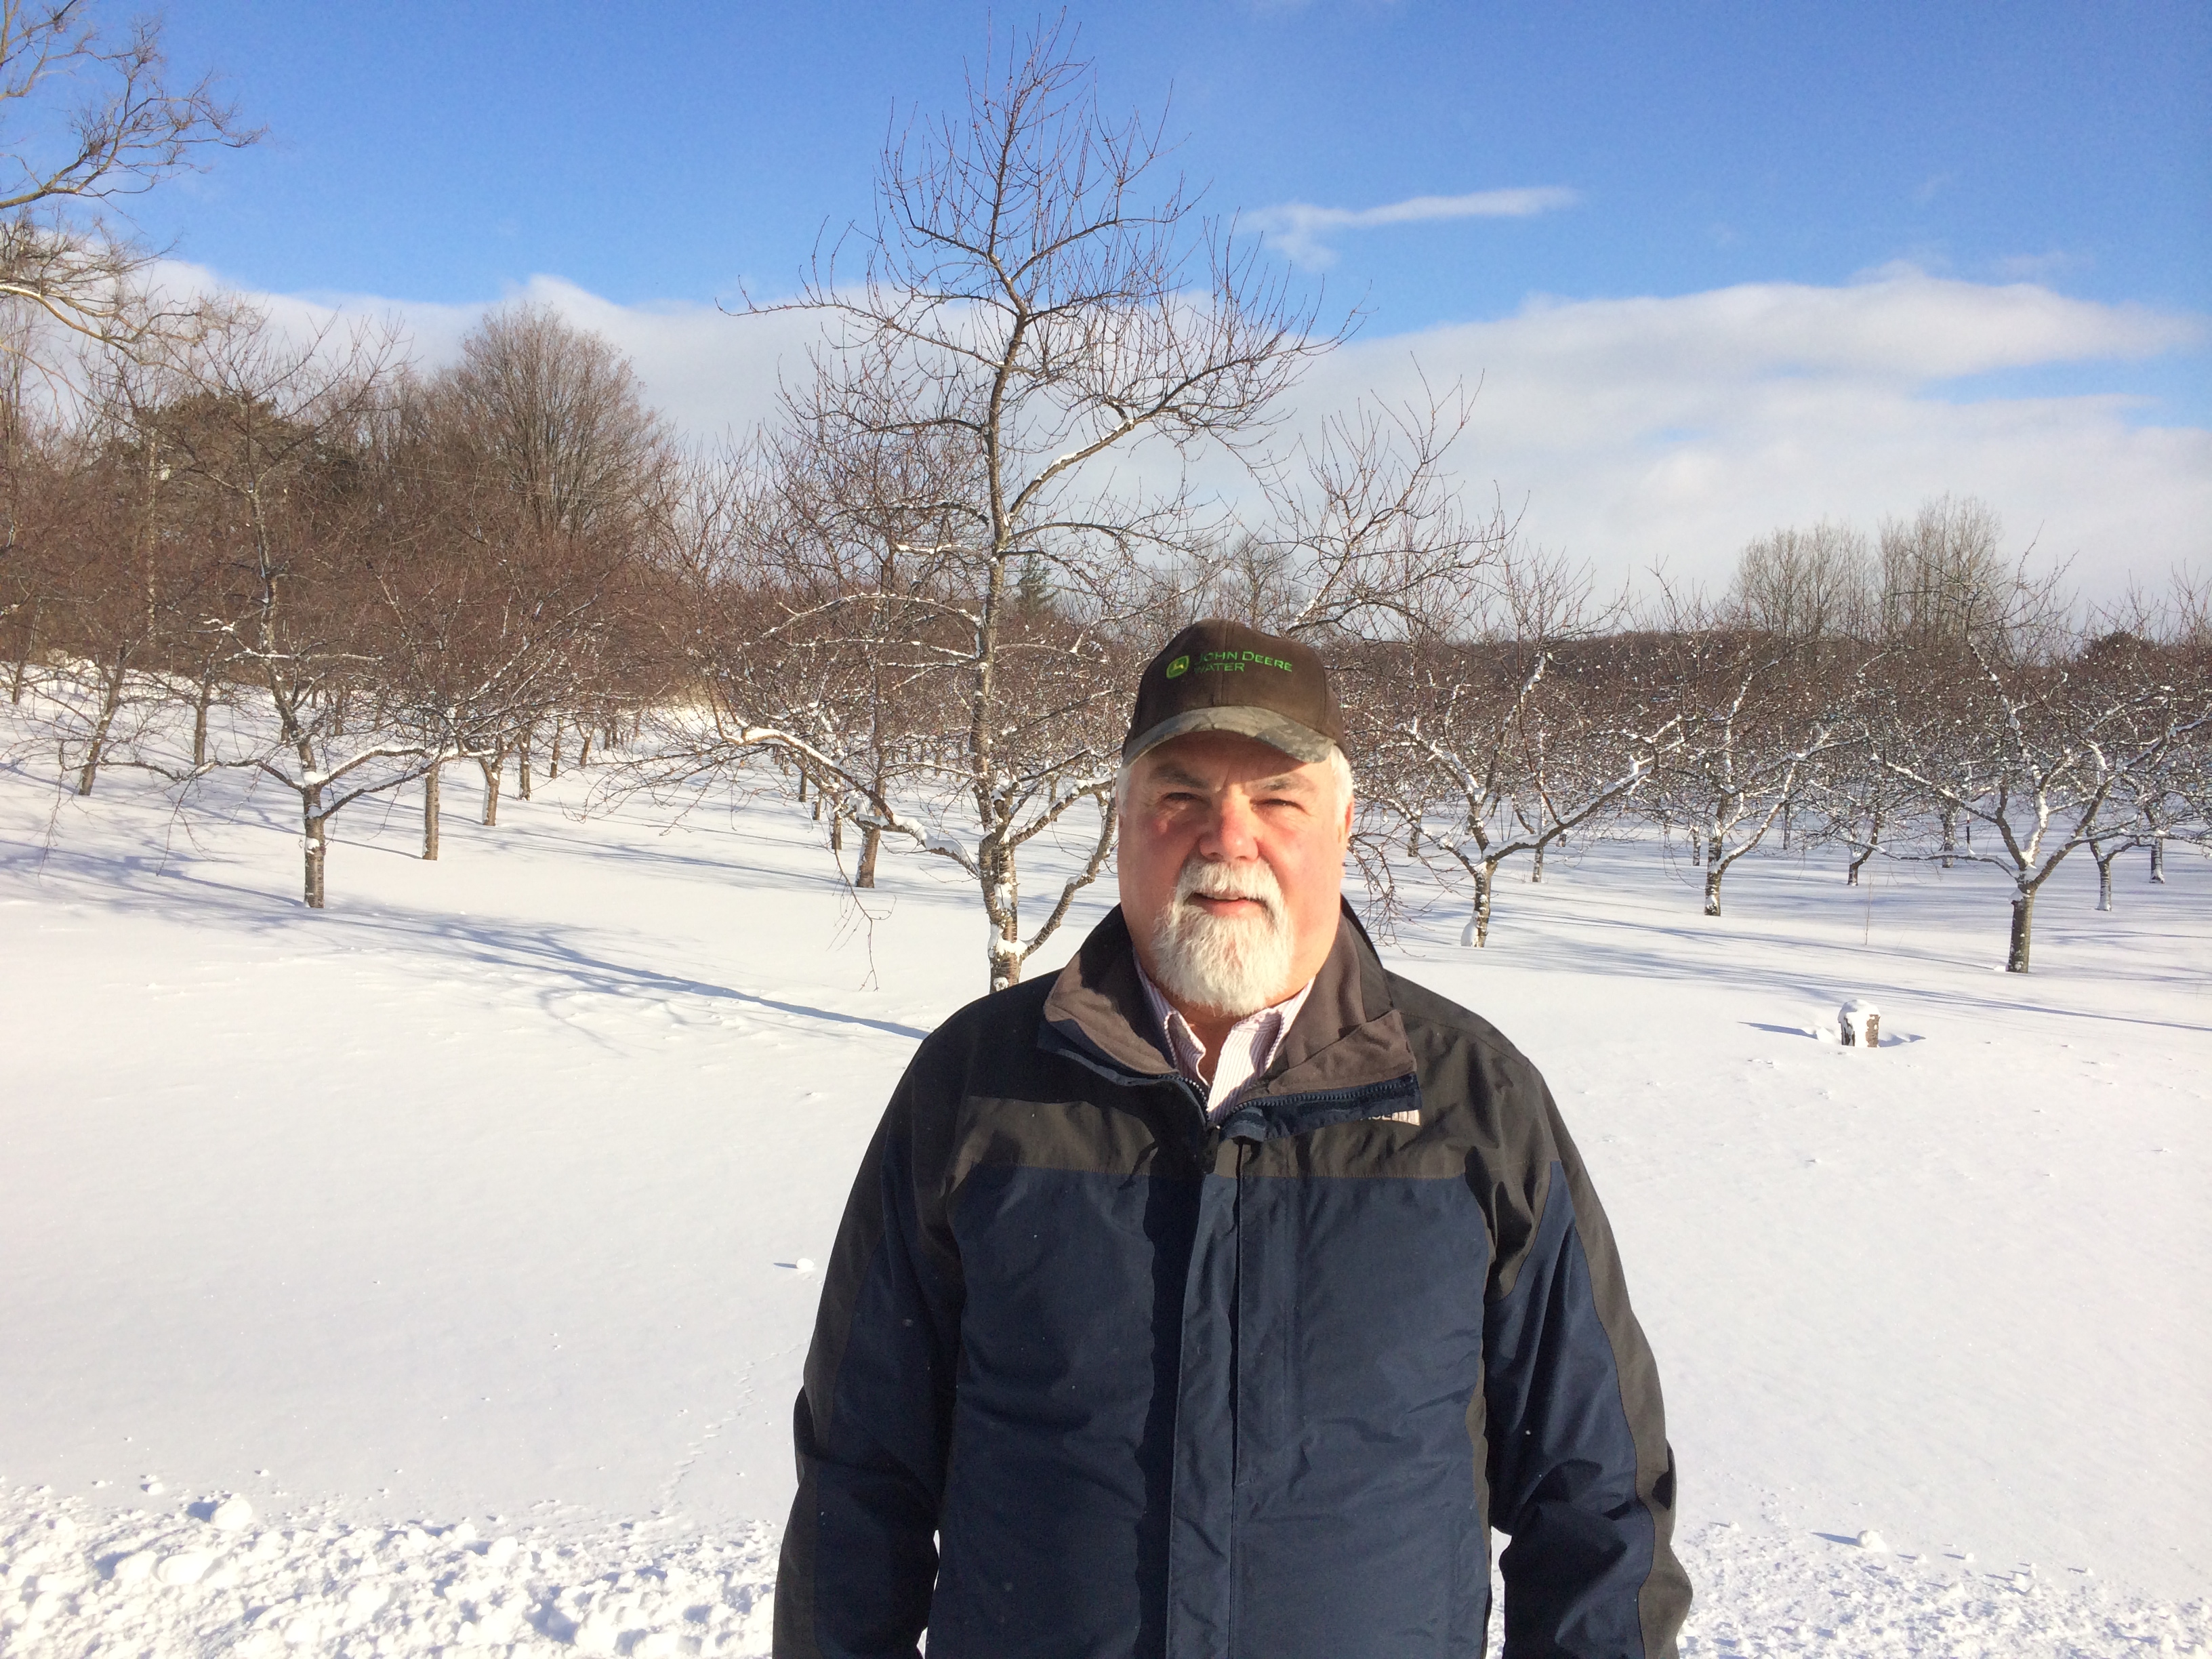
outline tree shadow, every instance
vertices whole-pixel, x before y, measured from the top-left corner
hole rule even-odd
[[[295,900],[219,879],[168,855],[151,851],[110,852],[67,846],[40,849],[0,843],[0,869],[39,862],[46,879],[66,881],[72,902],[252,935],[297,934],[307,928],[319,937],[424,957],[457,971],[472,968],[532,972],[549,981],[537,994],[542,1005],[565,993],[665,1000],[688,997],[725,1002],[827,1024],[862,1028],[916,1042],[928,1034],[921,1028],[772,996],[623,958],[594,931],[550,924],[520,924],[371,901],[338,909],[309,910]]]

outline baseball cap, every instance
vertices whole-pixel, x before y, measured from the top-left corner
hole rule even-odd
[[[1121,757],[1125,765],[1160,744],[1194,730],[1225,731],[1256,738],[1304,763],[1321,762],[1344,744],[1341,706],[1323,661],[1311,647],[1224,619],[1209,618],[1194,623],[1175,635],[1143,671]]]

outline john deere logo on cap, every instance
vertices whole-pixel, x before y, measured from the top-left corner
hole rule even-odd
[[[1249,665],[1268,666],[1290,674],[1295,672],[1290,661],[1250,650],[1220,649],[1202,651],[1200,654],[1198,672],[1243,672]],[[1170,671],[1171,676],[1188,663],[1186,657]]]
[[[1170,662],[1164,670],[1164,678],[1170,679],[1179,677],[1186,672],[1189,666],[1189,657],[1186,655],[1178,658]]]

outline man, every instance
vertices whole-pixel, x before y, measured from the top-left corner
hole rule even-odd
[[[1669,1547],[1675,1483],[1652,1358],[1630,1310],[1607,1222],[1540,1076],[1482,1019],[1384,970],[1340,894],[1352,805],[1337,697],[1310,649],[1220,620],[1180,633],[1142,674],[1119,788],[1121,901],[1060,975],[971,1003],[921,1044],[866,1155],[835,1249],[795,1418],[800,1482],[779,1571],[775,1652],[782,1659],[912,1656],[926,1628],[930,1659],[1377,1659],[1481,1655],[1489,1607],[1488,1528],[1504,1530],[1506,1656],[1671,1656],[1690,1588]]]

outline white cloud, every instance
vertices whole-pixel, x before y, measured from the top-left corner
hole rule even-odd
[[[2205,319],[2080,301],[2026,285],[1996,287],[1899,273],[1843,289],[1762,283],[1671,298],[1531,303],[1514,317],[1355,343],[1327,362],[1300,393],[1307,408],[1337,406],[1370,389],[1399,400],[1420,394],[1414,363],[1431,385],[1480,386],[1461,465],[1483,497],[1493,486],[1534,540],[1589,560],[1615,581],[1663,564],[1675,577],[1722,582],[1743,543],[1777,525],[1847,517],[1867,526],[1944,491],[1982,495],[2002,515],[2016,546],[2075,560],[2074,579],[2091,598],[2113,596],[2132,575],[2155,585],[2177,564],[2212,570],[2212,430],[2149,422],[2148,408],[2124,395],[1977,398],[1946,383],[1993,371],[2136,361],[2203,347]]]
[[[603,298],[562,278],[534,276],[485,304],[461,305],[393,300],[380,296],[325,291],[298,295],[253,294],[279,323],[304,333],[338,320],[386,319],[404,332],[416,363],[430,368],[455,359],[466,331],[496,305],[519,301],[546,305],[576,325],[603,335],[629,358],[655,405],[690,436],[704,440],[746,428],[773,415],[779,368],[799,367],[805,344],[819,333],[815,323],[799,313],[733,316],[708,303],[691,301],[625,305]],[[161,281],[173,289],[203,291],[222,286],[217,276],[202,267],[171,262],[161,271]]]
[[[1534,540],[1589,561],[1615,582],[1663,564],[1674,577],[1723,582],[1744,542],[1778,525],[1846,517],[1867,526],[1944,491],[1981,495],[2002,515],[2016,546],[2075,559],[2075,579],[2091,597],[2112,597],[2133,577],[2157,585],[2176,564],[2212,573],[2212,429],[2154,421],[2154,410],[2116,391],[2075,396],[1982,397],[1958,382],[1998,371],[2126,363],[2203,349],[2211,331],[2203,318],[2073,299],[2031,284],[1981,285],[1898,268],[1849,285],[1753,284],[1683,295],[1579,301],[1536,298],[1511,317],[1358,341],[1327,359],[1297,392],[1297,430],[1367,394],[1400,401],[1457,381],[1480,391],[1457,464],[1472,497],[1486,504],[1494,488]],[[803,315],[732,318],[703,304],[620,306],[556,278],[538,277],[515,289],[604,334],[632,358],[654,400],[690,436],[708,439],[771,414],[779,369],[795,370],[813,329]],[[447,361],[484,307],[432,306],[329,295],[264,297],[302,324],[338,314],[390,313],[411,331],[424,362]]]
[[[1564,187],[1543,186],[1500,189],[1455,196],[1422,196],[1368,209],[1329,208],[1295,202],[1255,210],[1243,216],[1245,223],[1261,231],[1267,245],[1298,265],[1314,268],[1334,263],[1336,252],[1322,239],[1334,231],[1477,217],[1528,217],[1573,205],[1579,198],[1577,191]]]

